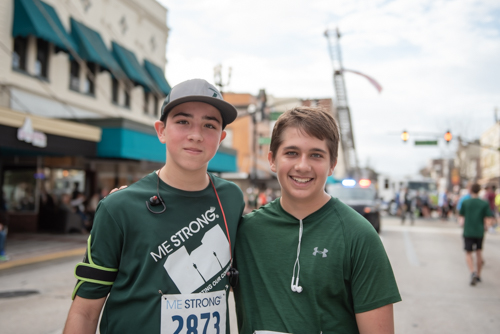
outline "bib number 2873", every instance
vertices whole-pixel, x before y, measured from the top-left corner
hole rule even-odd
[[[216,291],[211,293],[194,294],[163,295],[161,306],[161,334],[226,334],[226,300],[225,291]]]

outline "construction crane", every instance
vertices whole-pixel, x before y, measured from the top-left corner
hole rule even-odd
[[[352,177],[355,170],[357,170],[358,164],[352,127],[352,123],[345,84],[340,43],[340,39],[341,35],[337,27],[334,31],[330,30],[326,30],[324,34],[327,39],[333,70],[333,77],[335,93],[335,102],[340,130],[342,147],[344,156],[345,169],[348,175]]]
[[[355,177],[358,170],[358,161],[356,153],[350,109],[348,104],[347,93],[344,77],[344,72],[350,72],[364,77],[370,81],[380,93],[382,89],[379,83],[372,78],[362,73],[356,71],[344,69],[342,62],[342,57],[340,45],[340,41],[341,35],[338,28],[334,30],[326,30],[324,34],[328,42],[329,51],[333,69],[333,77],[335,93],[335,102],[340,129],[342,148],[344,157],[345,169],[349,177]]]

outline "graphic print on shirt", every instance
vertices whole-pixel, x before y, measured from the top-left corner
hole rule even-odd
[[[189,254],[185,246],[181,247],[174,252],[170,254],[164,264],[164,268],[174,283],[177,287],[181,294],[188,294],[193,292],[208,282],[230,263],[229,244],[227,237],[220,226],[216,225],[205,233],[201,241],[201,245],[195,249]]]
[[[325,248],[324,247],[323,251],[319,251],[317,246],[316,248],[315,246],[313,254],[315,257],[317,253],[322,254],[323,259],[324,258],[327,257],[328,250]]]

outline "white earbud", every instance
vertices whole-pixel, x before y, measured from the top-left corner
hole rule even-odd
[[[295,278],[293,276],[291,286],[291,290],[294,292],[301,293],[303,290],[304,289],[300,286],[296,284],[298,283],[297,281],[295,285],[294,282]]]

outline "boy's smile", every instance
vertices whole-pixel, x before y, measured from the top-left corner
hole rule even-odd
[[[285,130],[282,134],[283,141],[275,154],[269,153],[269,160],[271,167],[271,171],[276,172],[282,191],[282,206],[284,201],[287,206],[299,204],[303,205],[324,203],[323,199],[330,198],[324,191],[326,179],[332,173],[335,166],[331,164],[329,151],[325,140],[321,140],[315,137],[310,136],[297,128],[292,127]]]

